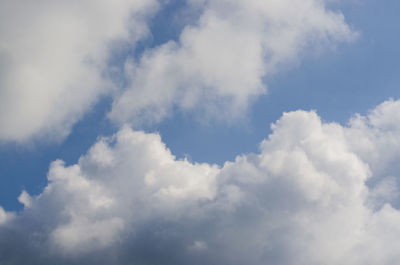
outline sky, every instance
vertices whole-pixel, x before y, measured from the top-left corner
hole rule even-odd
[[[394,264],[399,262],[400,215],[399,204],[400,117],[399,2],[370,0],[193,0],[41,1],[5,1],[0,2],[0,263],[5,264],[313,264]]]

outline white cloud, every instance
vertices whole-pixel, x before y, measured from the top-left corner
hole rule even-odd
[[[23,191],[18,198],[18,200],[22,205],[23,203],[24,207],[30,207],[31,205],[31,198],[29,194],[24,190]]]
[[[383,175],[389,175],[396,174],[400,168],[397,160],[400,158],[400,142],[398,137],[400,130],[400,101],[388,100],[378,106],[365,117],[356,114],[350,121],[349,124],[353,129],[348,131],[349,145],[366,161],[370,164],[376,174]]]
[[[59,139],[67,135],[72,126],[97,100],[103,94],[112,89],[113,84],[103,76],[110,49],[118,43],[124,41],[134,45],[135,41],[143,37],[147,32],[145,18],[157,8],[155,0],[139,0],[95,1],[91,0],[79,1],[19,1],[5,0],[0,2],[0,140],[24,141],[34,137],[46,136]]]
[[[0,205],[0,225],[4,225],[11,220],[14,216],[14,214],[12,213],[6,212]]]
[[[161,141],[159,135],[136,132],[124,127],[114,138],[102,140],[93,146],[86,156],[82,157],[78,164],[67,167],[62,161],[58,160],[52,163],[48,175],[49,184],[40,196],[31,198],[24,191],[19,199],[27,208],[23,217],[35,222],[51,222],[49,234],[49,240],[62,251],[71,252],[79,252],[110,245],[129,227],[158,211],[162,214],[183,210],[189,204],[200,199],[210,199],[214,197],[215,191],[215,178],[218,171],[217,167],[204,164],[192,164],[185,160],[177,161]],[[43,216],[49,220],[42,220]]]
[[[184,109],[199,108],[219,119],[226,119],[243,115],[251,99],[267,91],[262,79],[298,61],[305,55],[339,43],[353,40],[357,34],[348,27],[341,13],[328,10],[325,6],[325,1],[313,0],[275,0],[271,1],[245,0],[226,1],[222,0],[210,0],[208,1],[190,1],[196,6],[203,6],[203,13],[195,24],[186,26],[180,36],[178,42],[171,41],[161,46],[146,51],[139,61],[131,60],[127,62],[126,71],[131,84],[114,102],[110,117],[119,122],[156,122],[165,117],[174,105]]]
[[[163,144],[159,135],[135,131],[125,127],[112,137],[99,140],[75,165],[67,166],[61,161],[55,161],[50,167],[48,185],[40,195],[31,197],[26,194],[19,197],[26,207],[17,217],[0,228],[0,261],[6,263],[12,260],[25,264],[70,264],[74,260],[82,263],[113,264],[139,263],[154,264],[163,259],[163,264],[308,264],[346,264],[350,265],[381,264],[395,264],[399,262],[400,212],[396,207],[398,168],[399,154],[395,147],[388,149],[389,144],[396,146],[400,143],[400,129],[396,123],[400,101],[391,100],[384,103],[365,116],[355,116],[346,127],[336,123],[324,123],[315,112],[299,111],[285,113],[272,127],[273,133],[261,143],[259,153],[238,156],[234,162],[226,162],[222,168],[215,165],[191,163],[185,160],[177,160]]]
[[[146,20],[159,6],[167,2],[154,0],[144,1],[120,0],[111,2],[87,0],[78,2],[57,2],[46,0],[35,2],[28,1],[18,2],[6,0],[0,3],[0,140],[22,142],[37,137],[59,140],[68,135],[74,123],[105,94],[114,98],[113,108],[109,116],[119,123],[131,122],[135,123],[161,121],[175,105],[184,110],[197,108],[219,119],[236,118],[243,115],[252,99],[267,92],[263,78],[298,61],[307,53],[354,39],[357,34],[350,29],[341,13],[327,10],[322,0],[286,0],[282,1],[234,0],[187,1],[188,6],[201,13],[197,22],[185,26],[177,42],[172,41],[144,52],[139,61],[128,59],[123,74],[127,80],[127,87],[121,87],[123,82],[116,84],[106,74],[116,70],[108,63],[111,55],[126,47],[133,51],[137,41],[147,34]]]

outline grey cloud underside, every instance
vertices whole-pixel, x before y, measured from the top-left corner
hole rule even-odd
[[[62,161],[55,161],[48,172],[49,184],[40,195],[32,197],[24,191],[18,199],[25,205],[25,210],[17,214],[0,211],[0,264],[206,264],[360,264],[395,264],[399,262],[400,212],[397,208],[400,149],[400,101],[390,100],[381,104],[366,116],[355,115],[346,127],[335,123],[323,123],[315,112],[300,111],[285,113],[272,127],[273,133],[260,144],[260,153],[239,156],[232,162],[226,162],[223,167],[175,159],[156,134],[147,134],[124,127],[113,137],[100,140],[75,165],[65,166]]]

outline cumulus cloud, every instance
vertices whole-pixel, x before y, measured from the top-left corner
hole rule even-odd
[[[184,28],[178,41],[171,41],[145,52],[139,61],[133,59],[127,61],[125,70],[130,84],[114,101],[110,117],[117,122],[156,122],[167,116],[173,105],[185,110],[196,108],[217,118],[225,119],[242,116],[253,97],[266,93],[266,86],[262,79],[297,62],[305,55],[313,51],[333,47],[336,43],[352,41],[358,35],[346,23],[342,13],[328,10],[325,5],[325,1],[315,0],[276,0],[270,1],[246,0],[225,1],[221,0],[188,1],[198,9],[201,5],[202,11],[198,21]]]
[[[145,22],[146,17],[157,8],[156,0],[140,0],[94,1],[90,0],[80,1],[19,1],[5,0],[0,2],[0,140],[24,141],[33,137],[46,135],[58,140],[68,134],[71,127],[98,98],[114,85],[104,75],[110,52],[119,42],[127,42],[132,45],[146,34],[147,30]]]
[[[396,206],[399,152],[400,128],[398,124],[400,101],[388,100],[365,116],[355,115],[346,126],[335,123],[326,123],[313,111],[297,111],[286,113],[272,125],[272,133],[260,145],[259,153],[242,155],[220,167],[216,165],[192,163],[184,159],[176,159],[162,142],[159,135],[146,133],[125,127],[112,137],[101,139],[74,165],[67,165],[59,160],[52,163],[48,175],[49,183],[41,194],[32,197],[24,191],[19,199],[26,206],[24,210],[8,220],[4,217],[14,215],[0,210],[0,263],[5,264],[130,264],[348,264],[394,264],[399,262],[400,212]]]

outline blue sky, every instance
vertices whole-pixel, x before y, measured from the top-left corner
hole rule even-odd
[[[111,45],[111,51],[107,53],[112,55],[106,60],[110,64],[103,69],[103,73],[116,73],[113,80],[118,80],[111,92],[103,92],[109,88],[99,89],[106,81],[100,81],[101,85],[98,85],[97,81],[88,81],[87,86],[71,91],[78,96],[81,88],[95,91],[80,106],[76,107],[77,113],[66,110],[66,116],[53,124],[47,124],[31,134],[20,134],[24,136],[14,138],[8,133],[0,134],[0,205],[5,211],[22,217],[20,222],[24,226],[16,230],[24,231],[30,227],[29,211],[25,210],[34,205],[32,212],[35,215],[39,208],[47,205],[46,198],[58,198],[56,193],[49,195],[42,190],[52,185],[47,181],[47,176],[57,175],[62,171],[48,171],[53,161],[60,159],[66,162],[64,165],[53,164],[54,170],[69,170],[68,166],[78,165],[86,178],[91,180],[97,177],[92,168],[90,155],[85,155],[96,143],[102,142],[102,137],[115,137],[104,141],[111,150],[136,157],[136,153],[124,153],[123,145],[131,146],[130,142],[126,142],[125,135],[132,135],[128,137],[141,137],[126,127],[145,131],[147,134],[144,136],[150,138],[151,133],[159,132],[162,141],[180,161],[186,158],[195,167],[204,162],[204,166],[210,167],[209,171],[218,170],[212,167],[217,167],[221,172],[216,173],[217,183],[222,183],[220,195],[213,197],[200,188],[193,191],[188,188],[189,193],[199,194],[199,205],[209,199],[212,201],[224,196],[224,185],[231,187],[234,184],[241,188],[241,177],[252,174],[239,166],[239,162],[232,163],[239,155],[252,162],[254,154],[259,154],[260,157],[272,157],[275,154],[271,150],[285,150],[285,143],[291,143],[291,138],[286,139],[283,135],[294,133],[287,124],[299,124],[299,134],[308,127],[312,128],[317,123],[312,111],[315,110],[322,121],[322,127],[329,127],[330,122],[340,122],[344,136],[351,140],[346,140],[343,154],[339,155],[340,160],[355,161],[350,167],[359,169],[363,184],[362,189],[367,188],[368,194],[374,194],[364,203],[373,205],[372,208],[378,213],[375,215],[371,214],[369,220],[374,220],[372,233],[358,245],[359,249],[368,249],[368,246],[375,246],[374,244],[380,240],[384,241],[386,237],[379,237],[380,227],[385,222],[391,222],[380,218],[388,211],[383,205],[396,205],[394,197],[388,190],[397,190],[396,177],[398,166],[395,165],[400,157],[395,148],[397,146],[396,138],[400,139],[395,123],[399,114],[396,113],[396,107],[390,104],[400,104],[396,100],[400,98],[400,53],[398,47],[400,42],[400,17],[398,15],[400,4],[397,0],[324,1],[324,10],[332,10],[333,12],[341,12],[345,18],[345,25],[350,32],[342,32],[344,25],[338,25],[338,29],[325,28],[318,24],[310,24],[310,31],[324,31],[326,39],[318,35],[308,35],[292,45],[302,45],[306,43],[306,47],[298,50],[295,48],[295,55],[272,66],[277,68],[270,72],[265,70],[265,74],[260,77],[266,93],[259,93],[256,86],[249,93],[243,96],[241,92],[227,92],[219,87],[229,83],[226,79],[217,84],[193,84],[193,90],[200,86],[201,94],[204,89],[206,96],[200,99],[200,102],[188,103],[180,101],[180,93],[172,89],[168,96],[160,96],[161,99],[134,110],[135,102],[147,97],[145,92],[138,92],[141,86],[148,86],[149,89],[156,89],[152,92],[156,98],[158,92],[163,93],[161,89],[151,83],[159,77],[162,82],[157,85],[167,84],[169,75],[157,74],[152,72],[158,65],[150,64],[149,71],[145,60],[141,61],[148,56],[148,61],[156,60],[160,54],[160,58],[168,58],[166,61],[176,60],[172,57],[181,58],[177,60],[186,60],[186,57],[180,55],[180,49],[183,50],[182,54],[187,55],[191,52],[185,53],[185,40],[181,36],[182,31],[187,33],[189,40],[197,40],[196,34],[202,31],[196,31],[199,24],[198,20],[207,9],[225,13],[225,5],[228,15],[221,15],[229,17],[230,10],[226,1],[173,1],[165,4],[162,0],[159,6],[147,3],[129,25],[132,36],[128,34],[112,34],[120,26],[112,27],[105,37],[99,34],[92,38],[99,43],[104,39],[114,41],[115,38],[117,41]],[[105,243],[98,246],[83,239],[83,249],[90,245],[88,252],[81,253],[72,247],[71,244],[80,246],[79,240],[70,244],[62,237],[64,234],[56,234],[65,253],[75,253],[80,259],[92,261],[97,250],[109,247],[117,253],[115,259],[122,264],[124,260],[142,260],[145,264],[154,264],[150,262],[158,262],[149,258],[149,252],[164,257],[166,252],[182,246],[182,244],[189,244],[188,253],[175,257],[177,263],[186,262],[199,254],[197,252],[208,251],[214,243],[223,250],[236,250],[236,246],[220,242],[215,238],[207,235],[221,229],[221,238],[230,238],[230,232],[220,228],[224,222],[230,223],[230,218],[235,227],[241,229],[241,224],[245,226],[242,231],[248,231],[250,236],[254,231],[246,229],[250,222],[246,215],[256,219],[261,217],[261,211],[256,211],[251,207],[238,208],[234,214],[230,212],[228,215],[220,217],[218,213],[216,220],[208,219],[204,222],[191,222],[192,215],[181,219],[167,219],[171,217],[165,217],[166,223],[157,224],[168,228],[167,231],[175,231],[170,233],[174,235],[169,238],[169,233],[160,239],[157,235],[154,235],[151,224],[157,220],[150,218],[145,225],[133,233],[130,228],[122,229],[124,235],[137,233],[133,239],[129,237],[126,244],[136,251],[137,255],[129,256],[125,249],[113,243],[119,240],[109,240],[109,235],[103,236],[95,234],[88,237]],[[247,260],[247,255],[242,256],[244,262],[251,262],[247,264],[257,264],[260,261],[277,262],[276,264],[290,264],[290,259],[284,260],[285,248],[281,249],[279,242],[284,245],[288,243],[282,239],[285,236],[274,230],[268,235],[278,238],[278,245],[269,246],[269,252],[264,252],[265,257],[258,259],[255,258],[258,254],[251,252],[258,248],[253,246]],[[248,188],[252,184],[243,184],[243,192],[254,192],[254,194],[262,194],[265,191],[272,196],[262,199],[255,197],[269,206],[269,200],[274,201],[274,190],[281,190],[283,196],[296,198],[297,191],[289,191],[294,188],[290,185],[286,186],[285,182],[272,182],[277,187],[260,184],[264,191],[261,188]],[[181,61],[172,66],[177,73],[176,87],[180,88],[188,85],[188,92],[183,91],[182,94],[191,96],[192,81],[186,81],[184,74],[185,67],[180,68]],[[348,262],[347,264],[362,264],[371,257],[357,257],[357,259],[349,260],[348,257],[339,257],[334,255],[342,251],[333,251],[333,257],[323,257],[335,261]],[[105,56],[102,46],[98,46],[96,43],[87,46],[91,49],[90,56],[93,56],[94,65]],[[229,257],[222,256],[210,250],[209,254],[201,256],[206,258],[201,260],[218,261],[223,264],[229,264]],[[221,114],[221,117],[214,118],[218,113],[235,113],[235,109],[224,109],[223,101],[228,98],[228,105],[231,105],[240,112],[239,117],[228,117]],[[391,257],[392,252],[382,255],[381,259],[377,258],[368,264],[389,264],[387,260],[395,260],[397,257]],[[372,143],[372,150],[350,142],[365,138]],[[286,226],[292,229],[301,240],[303,231],[291,223]],[[375,188],[367,185],[364,176],[377,178],[371,183],[378,183]],[[133,61],[134,74],[126,74],[131,68],[123,69],[131,59]],[[277,173],[271,169],[270,175],[278,174],[283,180],[293,172]],[[54,182],[52,190],[64,194],[65,191],[57,185],[58,178]],[[157,250],[151,249],[151,236],[160,244]],[[357,122],[349,123],[351,117],[356,117],[356,113],[361,114],[365,119],[360,118]],[[146,161],[132,162],[140,172],[142,165],[147,165]],[[29,199],[17,199],[24,189],[29,194]],[[71,75],[65,74],[67,78],[76,78],[76,80],[85,82],[80,75],[74,76],[71,70]],[[14,69],[6,64],[0,65],[0,75],[3,68],[6,76],[8,69]],[[29,255],[33,255],[34,263],[44,261],[35,256],[35,250],[30,250]],[[5,28],[0,28],[0,34],[7,37],[8,31],[13,31]],[[302,264],[312,264],[304,255],[300,257]],[[318,166],[327,164],[318,160],[318,155],[315,160],[309,159]],[[62,259],[55,255],[45,259],[46,262]],[[128,223],[133,219],[124,215],[118,217]],[[328,249],[332,247],[321,239],[322,241],[311,242],[317,244],[319,242]],[[326,170],[328,176],[330,174],[337,177],[329,165]],[[208,97],[210,86],[212,91],[218,91],[216,96]],[[310,190],[307,196],[319,196],[317,191]],[[245,97],[247,107],[242,107],[240,97]],[[63,124],[72,124],[65,135]],[[131,147],[148,150],[135,142]],[[195,238],[201,238],[192,243],[186,243],[193,239],[189,238],[188,233]],[[136,80],[141,80],[150,71],[149,78],[136,84]],[[295,252],[303,249],[294,245],[289,247]],[[342,146],[342,143],[332,139],[333,146]],[[168,171],[169,169],[152,169],[149,172]],[[270,134],[277,135],[260,145]],[[307,211],[302,215],[313,220],[313,217]],[[82,71],[88,71],[88,76],[92,75],[92,70],[82,67]],[[311,262],[321,261],[321,257],[312,257]],[[339,164],[346,176],[345,169],[348,164]],[[169,95],[173,98],[172,103],[164,101]],[[153,215],[159,217],[165,212],[160,210]],[[307,118],[297,110],[307,110]],[[304,167],[293,169],[294,172],[303,172]],[[271,220],[272,224],[277,217],[269,216],[266,221]],[[30,41],[30,35],[27,32],[23,40]],[[178,44],[170,48],[165,44],[173,42]],[[293,112],[294,114],[282,117],[283,112]],[[169,239],[173,242],[169,250],[166,247]],[[121,207],[129,208],[130,204],[122,202]],[[58,112],[57,105],[48,111]],[[339,212],[333,218],[341,219],[338,217],[345,213]],[[254,161],[254,169],[262,166]],[[36,9],[28,5],[27,9],[36,12]],[[270,124],[277,123],[275,129],[271,129]],[[45,8],[41,12],[52,12],[50,6],[48,11]],[[43,40],[51,45],[51,38]],[[204,75],[208,77],[208,68],[204,70]],[[271,254],[275,248],[278,254],[275,256]],[[115,12],[128,16],[119,9]],[[392,139],[392,142],[387,143],[382,139]],[[126,171],[115,171],[125,176]],[[4,7],[7,9],[10,5],[7,0]],[[55,7],[56,13],[64,8]],[[346,234],[346,231],[339,230],[338,234]],[[226,39],[226,46],[230,47],[229,39]],[[373,150],[377,156],[367,154]],[[235,176],[240,172],[245,172],[243,176]],[[306,180],[317,184],[319,180]],[[354,188],[352,195],[358,192],[358,188]],[[66,104],[73,106],[74,99]],[[78,163],[79,158],[83,156],[87,157]],[[328,229],[329,226],[322,226],[322,231]],[[42,199],[34,197],[43,193]],[[175,183],[174,176],[171,176],[171,183]],[[208,232],[207,222],[212,223]],[[368,241],[372,238],[377,240],[372,243]],[[96,16],[92,16],[96,27]],[[123,105],[121,98],[129,104]],[[101,179],[105,171],[98,174]],[[148,27],[143,33],[141,27]],[[387,146],[394,146],[386,152]],[[139,36],[137,42],[131,40]],[[332,152],[336,152],[336,147],[332,147]],[[227,165],[226,161],[232,161],[231,165]],[[164,206],[169,211],[172,206]],[[369,211],[369,208],[356,211]],[[348,149],[352,152],[350,155],[346,153]],[[212,214],[207,210],[205,216]],[[68,61],[65,65],[74,65]],[[16,109],[10,107],[10,113]],[[395,128],[393,132],[386,128]],[[286,207],[285,202],[282,202],[282,207]],[[114,227],[114,222],[111,222],[110,227]],[[319,223],[312,223],[318,228]],[[233,233],[232,237],[241,236]],[[321,253],[328,253],[323,248]],[[111,16],[110,21],[117,20]],[[354,228],[349,224],[348,230]],[[65,45],[68,48],[68,37]],[[20,253],[16,250],[9,253]],[[121,1],[121,5],[129,1]],[[382,102],[390,102],[386,104],[380,105]],[[394,125],[386,125],[393,121]],[[2,126],[10,126],[5,122]],[[213,65],[218,62],[208,62]],[[64,85],[56,82],[54,85]],[[93,83],[93,89],[88,87]],[[67,204],[63,209],[69,209]],[[336,242],[342,242],[340,237]],[[322,202],[325,198],[318,198]],[[289,159],[289,162],[298,165]],[[172,210],[180,213],[181,210]],[[362,135],[357,138],[357,133]],[[261,32],[268,35],[269,32]],[[111,69],[111,65],[117,67]],[[189,74],[189,80],[193,75]],[[41,89],[40,85],[35,89]],[[394,101],[386,101],[392,98]],[[119,163],[124,164],[123,159]],[[134,161],[142,161],[138,158]],[[49,219],[53,213],[49,213]],[[144,217],[140,220],[148,220]],[[180,231],[176,227],[182,227]],[[309,234],[316,231],[308,231]],[[63,261],[66,264],[71,261]],[[117,222],[116,227],[121,225]],[[313,3],[318,1],[307,1]],[[235,101],[238,97],[238,104]],[[93,196],[98,196],[96,192]],[[185,236],[181,236],[181,231]],[[1,212],[0,212],[0,221],[1,221]]]

